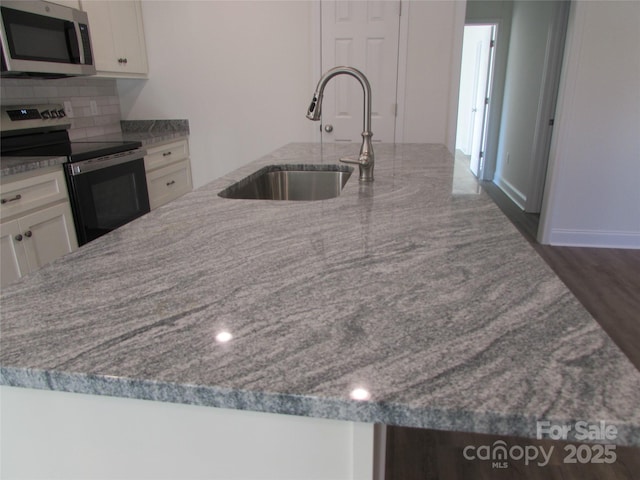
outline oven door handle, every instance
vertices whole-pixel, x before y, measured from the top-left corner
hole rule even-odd
[[[75,176],[101,169],[121,164],[143,158],[146,154],[146,149],[137,149],[119,153],[67,164],[67,170],[71,176]]]

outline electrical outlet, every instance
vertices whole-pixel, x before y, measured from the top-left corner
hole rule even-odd
[[[90,103],[90,110],[92,115],[97,115],[99,114],[97,104],[95,100],[91,100]]]
[[[71,102],[69,101],[64,101],[64,107],[65,113],[68,118],[73,118],[74,116],[73,108]]]

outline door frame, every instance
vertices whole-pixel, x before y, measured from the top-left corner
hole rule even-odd
[[[570,6],[570,2],[557,2],[557,11],[548,32],[545,54],[544,67],[540,92],[529,174],[530,181],[529,188],[526,193],[525,212],[541,213],[553,130],[553,125],[558,95]]]
[[[491,25],[495,27],[494,38],[494,45],[492,55],[491,75],[488,84],[490,95],[488,110],[484,120],[483,159],[482,165],[479,169],[478,180],[492,181],[496,170],[501,118],[503,104],[504,88],[510,31],[510,26],[505,25],[504,19],[493,17],[463,19],[463,27],[477,25]]]
[[[498,24],[490,24],[491,30],[491,34],[489,58],[487,69],[487,78],[485,86],[485,95],[484,93],[485,102],[483,106],[482,117],[481,121],[482,125],[480,135],[480,142],[478,164],[476,177],[481,179],[484,175],[484,171],[485,167],[489,120],[493,96],[493,79],[495,72],[496,50],[496,43],[498,28]]]
[[[410,2],[405,0],[398,0],[400,4],[400,12],[399,33],[396,87],[396,114],[394,143],[402,143],[404,136],[404,127],[406,84],[407,58],[408,52],[408,34]],[[323,74],[321,62],[322,58],[322,41],[321,36],[322,32],[321,21],[321,0],[314,0],[311,7],[311,28],[312,70],[312,76],[309,95],[311,96],[316,87],[319,80]],[[314,129],[313,140],[319,144],[322,140],[321,127]]]
[[[498,23],[484,22],[465,22],[463,36],[463,50],[464,48],[464,37],[468,27],[487,27],[491,29],[491,34],[489,56],[487,65],[486,78],[483,87],[483,98],[488,100],[488,102],[483,102],[482,111],[475,112],[476,115],[481,115],[481,117],[477,117],[481,123],[481,127],[479,139],[480,144],[479,148],[477,174],[471,168],[471,164],[474,160],[474,150],[473,145],[477,139],[474,141],[475,135],[471,135],[469,140],[470,162],[469,166],[472,172],[479,179],[483,179],[483,174],[485,166],[489,123],[489,117],[493,101],[493,82],[495,74],[496,50],[496,41],[498,29]],[[475,131],[476,116],[471,122],[470,131]],[[461,81],[462,70],[463,65],[461,60],[460,65],[460,80]],[[458,99],[463,86],[460,82],[458,93]],[[458,108],[457,115],[460,115],[460,103],[458,100]],[[456,144],[457,142],[458,132],[456,128]],[[473,92],[478,92],[476,87]]]

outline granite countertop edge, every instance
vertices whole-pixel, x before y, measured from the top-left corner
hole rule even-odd
[[[23,173],[30,172],[60,165],[66,164],[67,158],[63,156],[56,157],[1,157],[0,179]]]
[[[518,414],[506,415],[494,412],[463,411],[456,409],[431,408],[372,401],[364,402],[314,396],[244,390],[206,385],[186,384],[103,375],[70,373],[48,370],[0,366],[0,386],[4,386],[124,398],[266,413],[302,416],[321,419],[337,420],[451,431],[470,431],[475,433],[530,438],[536,438],[536,418]],[[628,425],[617,425],[617,438],[602,443],[625,445],[640,445],[640,427]],[[554,419],[563,424],[573,424],[579,419]]]

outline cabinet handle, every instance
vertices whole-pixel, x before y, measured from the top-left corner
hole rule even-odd
[[[0,203],[3,204],[14,201],[22,199],[21,194],[17,194],[17,195],[11,198],[7,199],[5,198],[1,199]]]
[[[25,232],[24,235],[25,236],[28,238],[31,238],[32,236],[32,232],[29,230]]]
[[[14,237],[16,241],[20,242],[21,240],[22,242],[23,236],[20,234],[19,234]]]
[[[127,58],[118,58],[118,63],[123,64],[127,64]]]
[[[170,151],[166,152],[165,152],[161,155],[163,155],[163,157],[169,156],[173,153]]]
[[[167,183],[166,182],[166,186],[170,186],[176,183],[175,180],[173,180]]]

